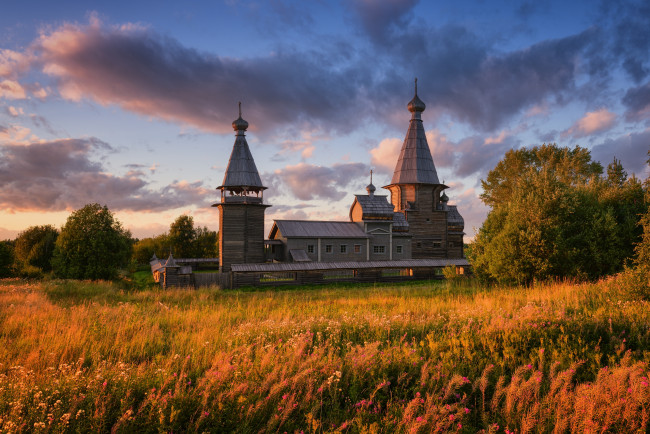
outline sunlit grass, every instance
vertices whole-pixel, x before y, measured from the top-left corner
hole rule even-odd
[[[646,431],[649,426],[650,305],[629,295],[616,279],[595,284],[558,283],[527,288],[482,288],[475,285],[423,282],[400,285],[336,285],[278,290],[224,291],[214,290],[128,290],[110,283],[58,281],[35,283],[13,280],[0,283],[0,426],[3,431],[68,430],[259,432],[369,432],[392,431],[412,432],[451,431],[521,432],[582,431]]]

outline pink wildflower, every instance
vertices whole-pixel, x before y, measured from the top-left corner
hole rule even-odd
[[[462,424],[460,423],[457,424],[458,429],[462,429]]]
[[[107,381],[104,381],[102,385],[104,388],[107,386]]]
[[[204,417],[206,417],[210,414],[209,413],[208,411],[204,411],[203,414]]]
[[[454,414],[450,414],[449,416],[449,420],[452,421],[455,419],[455,415]]]
[[[288,396],[288,394],[284,394],[282,397],[282,400],[286,400]]]
[[[464,408],[464,410],[465,414],[469,414],[471,410],[468,408]]]
[[[532,369],[533,365],[532,367],[532,364],[529,364],[527,365],[526,366],[527,369]]]
[[[416,420],[418,422],[422,422],[423,420],[423,418],[421,417],[417,417]]]
[[[420,397],[420,392],[416,392],[416,397]]]

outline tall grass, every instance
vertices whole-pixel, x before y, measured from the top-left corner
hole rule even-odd
[[[51,281],[40,283],[5,281],[0,285],[0,429],[7,431],[277,432],[567,432],[644,432],[649,429],[650,306],[647,301],[630,296],[618,278],[593,284],[556,283],[526,288],[485,288],[436,282],[405,285],[339,286],[282,291],[226,292],[215,290],[129,291],[108,283]]]

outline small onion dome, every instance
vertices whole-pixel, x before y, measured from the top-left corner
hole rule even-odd
[[[425,103],[421,100],[419,98],[416,93],[413,99],[409,102],[407,107],[408,109],[411,113],[418,112],[422,112],[424,111],[426,107]]]
[[[375,186],[371,183],[368,186],[367,184],[366,190],[370,196],[371,195],[374,194],[374,193],[376,190]]]
[[[237,131],[246,131],[249,125],[249,123],[242,118],[241,113],[241,101],[239,104],[239,116],[232,124],[234,130]]]
[[[409,102],[407,106],[408,110],[412,113],[418,112],[422,112],[424,111],[426,107],[425,103],[421,100],[419,98],[417,94],[417,77],[415,80],[415,94],[413,99]]]
[[[447,203],[449,201],[449,197],[447,196],[445,192],[444,191],[440,198],[440,201],[444,203]]]

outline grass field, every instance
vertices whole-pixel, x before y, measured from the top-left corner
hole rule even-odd
[[[234,432],[535,432],[646,432],[650,427],[650,303],[630,295],[618,278],[594,284],[559,283],[525,288],[482,288],[471,285],[448,286],[445,282],[424,282],[400,285],[334,286],[271,291],[153,290],[127,291],[109,283],[51,281],[31,283],[17,280],[0,282],[0,427],[1,431]]]

